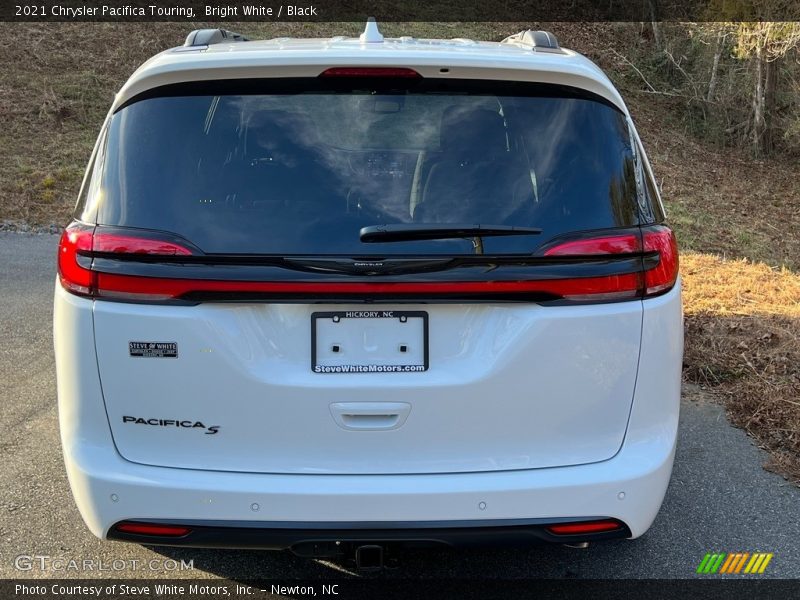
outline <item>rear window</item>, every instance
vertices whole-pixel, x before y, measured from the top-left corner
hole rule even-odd
[[[637,221],[635,166],[626,119],[621,112],[603,101],[573,89],[511,82],[417,81],[399,87],[395,82],[273,80],[265,82],[204,84],[157,91],[120,109],[110,121],[97,194],[88,200],[83,214],[101,224],[167,231],[182,236],[208,254],[230,254],[386,256],[400,254],[472,254],[473,240],[458,239],[362,244],[358,231],[365,226],[396,223],[509,225],[541,228],[542,235],[486,238],[483,242],[486,254],[528,254],[551,239],[569,232],[636,225]]]

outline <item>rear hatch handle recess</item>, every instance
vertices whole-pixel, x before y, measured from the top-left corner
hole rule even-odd
[[[344,429],[365,431],[386,430],[392,430],[401,427],[405,422],[411,410],[411,404],[403,402],[343,402],[331,404],[329,408],[336,423]]]

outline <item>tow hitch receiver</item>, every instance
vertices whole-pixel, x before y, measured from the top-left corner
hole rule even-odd
[[[364,545],[356,548],[355,555],[356,565],[359,570],[381,570],[384,566],[384,561],[385,557],[384,548],[379,545]]]

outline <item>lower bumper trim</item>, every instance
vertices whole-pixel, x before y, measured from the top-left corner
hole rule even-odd
[[[359,523],[286,523],[203,521],[127,520],[113,525],[107,535],[108,539],[149,545],[244,549],[290,550],[303,556],[333,556],[340,553],[340,547],[355,544],[386,544],[405,546],[448,546],[455,547],[478,546],[527,546],[542,543],[573,544],[631,537],[630,528],[620,520],[603,517],[579,518],[451,522],[427,523],[423,522]],[[548,530],[550,526],[581,523],[611,520],[619,524],[618,529],[588,533],[558,535]],[[179,537],[141,534],[123,530],[122,523],[156,524],[189,528],[189,533]]]

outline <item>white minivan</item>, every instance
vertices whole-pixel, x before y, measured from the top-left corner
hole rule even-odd
[[[657,515],[670,478],[678,420],[683,333],[677,249],[645,153],[622,98],[598,67],[545,32],[526,31],[498,43],[383,37],[372,20],[360,38],[248,40],[223,29],[192,31],[184,46],[158,54],[139,68],[116,95],[93,152],[75,213],[60,242],[54,323],[61,435],[70,485],[84,520],[95,536],[148,544],[283,549],[314,557],[356,551],[361,565],[379,565],[387,544],[574,543],[642,536]]]

